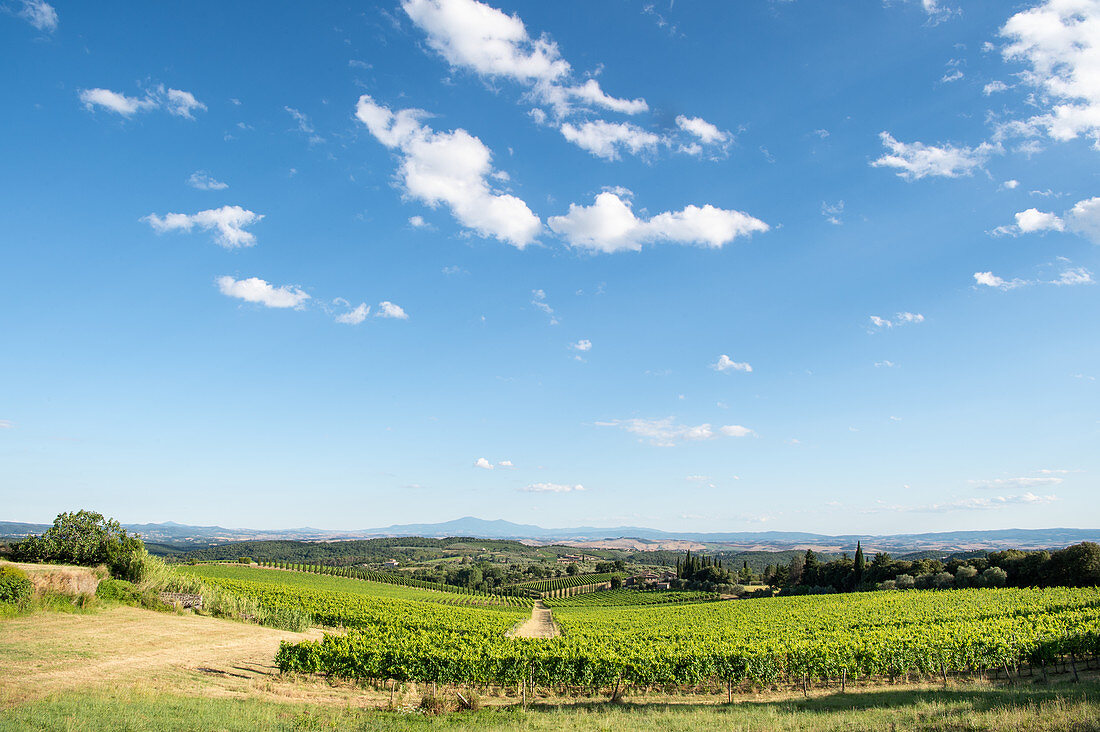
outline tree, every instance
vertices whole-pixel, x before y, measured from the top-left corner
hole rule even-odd
[[[805,585],[814,585],[819,584],[818,575],[820,567],[820,563],[815,552],[811,549],[807,549],[805,553],[802,574],[799,583]]]
[[[1083,542],[1052,553],[1049,563],[1049,582],[1059,585],[1084,587],[1100,585],[1100,545],[1092,542]]]
[[[857,547],[854,560],[854,581],[856,586],[859,586],[863,580],[863,576],[866,564],[864,554],[861,546],[861,542],[857,540]]]
[[[574,576],[578,574],[579,570],[578,566],[574,563],[570,563],[566,568],[566,573],[570,576]]]
[[[968,564],[963,564],[958,567],[955,573],[955,586],[962,588],[969,587],[975,584],[978,573],[977,569]]]
[[[983,584],[990,587],[1002,587],[1006,584],[1007,578],[1007,573],[1001,567],[988,567],[981,575]]]
[[[81,510],[74,513],[62,513],[57,516],[52,526],[40,536],[29,536],[24,540],[12,545],[13,557],[18,560],[37,562],[57,562],[89,566],[105,564],[113,575],[133,581],[141,579],[146,553],[143,543],[138,536],[130,536],[116,520],[108,519],[98,513]]]
[[[933,575],[931,584],[936,589],[948,589],[954,585],[954,578],[949,572],[940,572]]]

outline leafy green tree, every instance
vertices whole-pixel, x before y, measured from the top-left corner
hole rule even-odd
[[[25,540],[13,544],[13,557],[25,561],[67,563],[88,566],[103,564],[116,576],[133,581],[141,579],[144,559],[147,555],[143,543],[138,536],[130,536],[116,520],[108,519],[98,513],[82,510],[74,513],[62,513],[57,516],[52,526],[40,536],[28,536]]]
[[[1083,542],[1053,553],[1050,558],[1048,571],[1051,582],[1058,585],[1083,587],[1100,585],[1100,545],[1092,542]]]
[[[861,546],[861,542],[857,540],[857,547],[854,560],[854,582],[857,587],[862,583],[866,564],[864,554]]]
[[[566,568],[566,573],[570,576],[574,576],[578,574],[580,570],[576,563],[570,563]]]
[[[978,572],[976,568],[968,564],[963,564],[956,569],[955,576],[955,583],[956,587],[963,588],[972,586],[976,583],[976,579]]]
[[[1004,569],[997,567],[988,567],[981,575],[983,585],[991,587],[1004,587],[1007,581],[1007,574]]]

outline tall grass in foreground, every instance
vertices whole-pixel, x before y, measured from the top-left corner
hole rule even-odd
[[[298,632],[304,631],[312,625],[313,619],[309,614],[299,609],[285,606],[272,608],[263,606],[258,600],[238,594],[208,582],[195,575],[178,571],[157,558],[147,555],[144,559],[143,578],[137,586],[139,590],[203,595],[202,614],[253,622],[266,626]]]

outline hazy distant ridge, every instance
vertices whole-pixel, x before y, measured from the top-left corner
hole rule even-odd
[[[892,535],[830,535],[801,532],[768,531],[756,532],[673,532],[643,527],[622,526],[609,528],[585,527],[547,529],[534,525],[467,517],[439,523],[401,524],[382,528],[342,531],[303,528],[268,530],[183,525],[173,522],[125,525],[126,529],[154,542],[206,544],[229,541],[273,539],[332,540],[403,536],[441,537],[466,536],[480,538],[578,542],[626,538],[653,541],[679,540],[722,543],[740,546],[780,549],[802,546],[847,548],[860,541],[870,548],[899,550],[938,549],[1054,548],[1085,541],[1100,542],[1100,529],[1078,529],[1066,528],[936,532]],[[44,531],[49,525],[0,521],[0,536],[17,537]]]

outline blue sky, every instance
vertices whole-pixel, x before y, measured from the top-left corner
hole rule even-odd
[[[101,4],[0,0],[3,115],[0,119],[0,334],[0,500],[5,520],[46,521],[59,511],[88,506],[131,522],[171,520],[228,526],[358,528],[477,515],[553,526],[634,524],[674,529],[893,533],[971,528],[1097,526],[1100,216],[1100,2],[798,1],[539,3],[409,0],[376,4]]]

